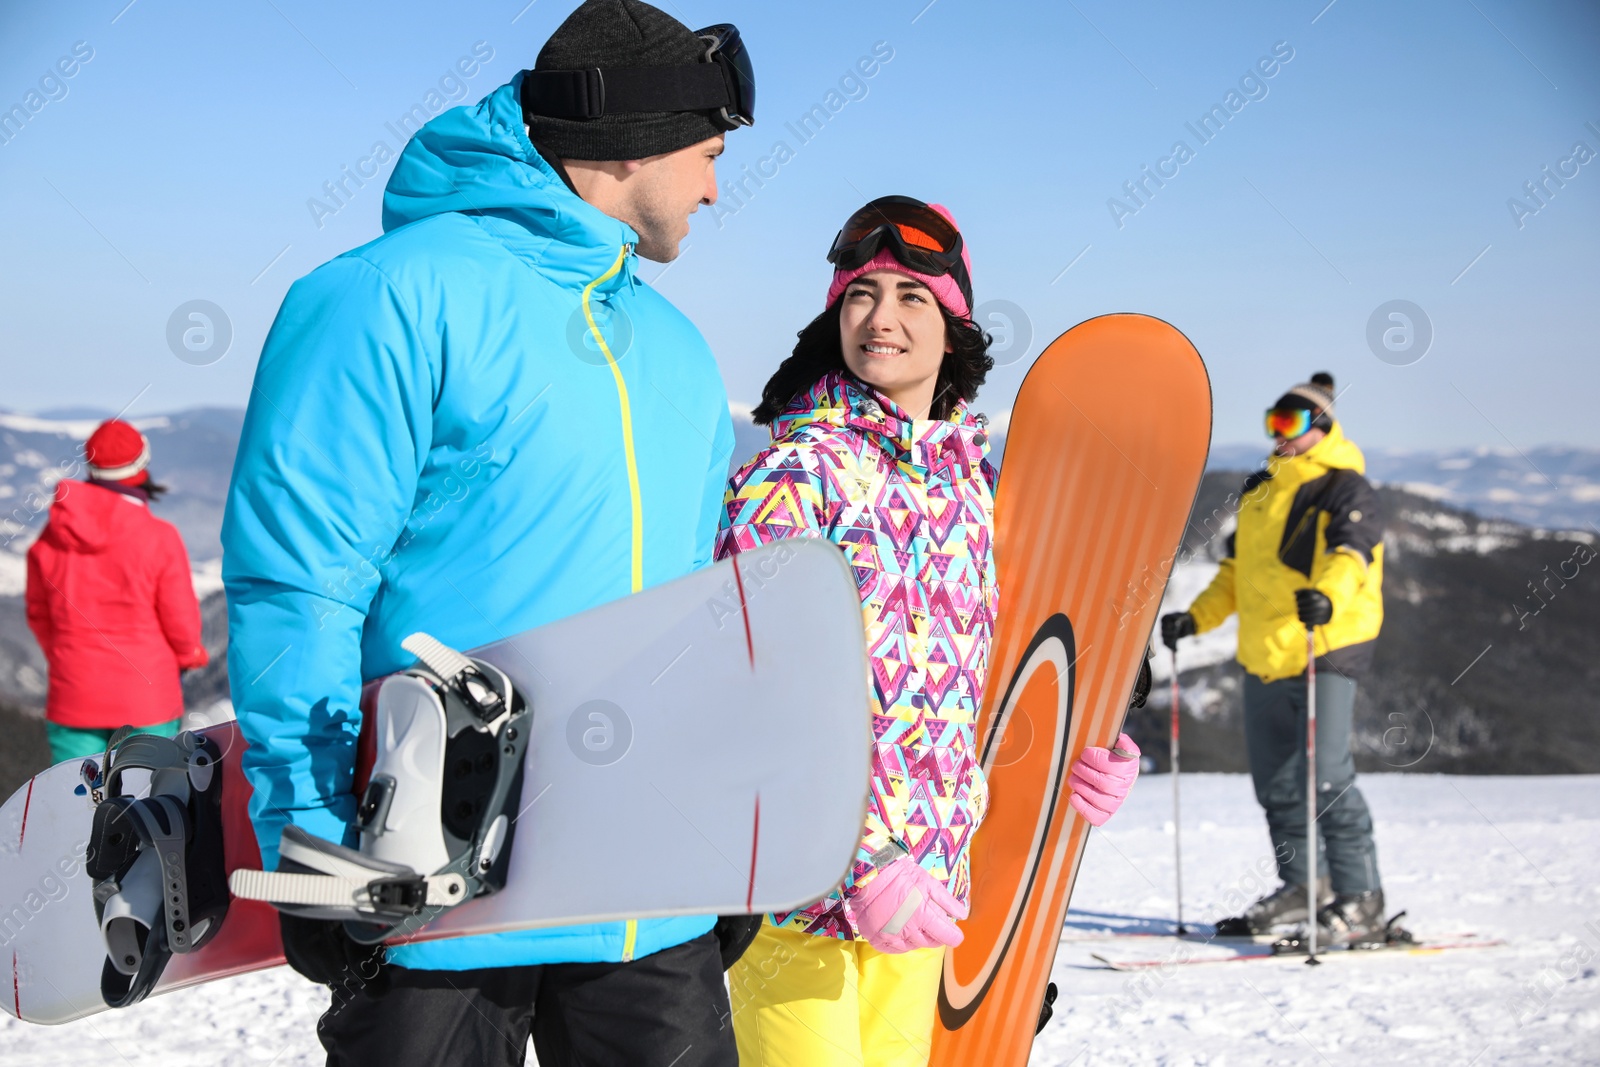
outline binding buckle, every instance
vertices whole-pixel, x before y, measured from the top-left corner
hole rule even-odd
[[[419,913],[427,903],[428,887],[426,879],[420,876],[412,877],[399,876],[389,878],[375,879],[366,885],[367,902],[375,915],[385,918],[402,919]]]

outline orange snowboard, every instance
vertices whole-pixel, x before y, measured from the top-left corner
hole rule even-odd
[[[966,941],[946,956],[931,1065],[1026,1064],[1089,825],[1067,805],[1067,766],[1085,746],[1110,746],[1117,736],[1205,464],[1210,439],[1211,401],[1208,377],[1196,349],[1172,326],[1147,316],[1120,314],[1091,319],[1068,331],[1042,353],[1022,384],[1012,416],[998,485],[995,542],[1001,605],[988,686],[976,740],[990,784],[990,810],[973,840],[971,915],[962,925]]]

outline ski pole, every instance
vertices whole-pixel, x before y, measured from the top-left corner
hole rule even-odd
[[[1307,888],[1309,943],[1308,965],[1320,965],[1317,955],[1317,859],[1318,849],[1316,799],[1316,682],[1314,626],[1307,625],[1307,732],[1306,749],[1307,771],[1307,841],[1309,877]]]
[[[1173,793],[1175,874],[1175,892],[1178,935],[1187,933],[1182,916],[1181,829],[1181,814],[1179,781],[1180,765],[1180,695],[1176,643],[1172,650],[1172,699],[1169,748]]]

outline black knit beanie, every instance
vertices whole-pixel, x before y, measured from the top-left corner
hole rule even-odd
[[[678,66],[702,61],[708,44],[675,18],[640,0],[585,0],[552,35],[536,57],[535,71],[625,67]],[[707,112],[644,112],[607,115],[591,120],[556,118],[526,112],[531,141],[561,158],[592,160],[633,160],[670,152],[704,141],[724,131]]]
[[[1274,408],[1300,408],[1314,412],[1317,416],[1313,424],[1316,428],[1331,429],[1335,405],[1334,379],[1328,372],[1316,372],[1308,382],[1296,385],[1279,398]]]

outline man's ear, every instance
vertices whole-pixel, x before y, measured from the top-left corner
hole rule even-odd
[[[625,175],[631,175],[639,171],[644,165],[644,160],[629,160],[621,162]]]

